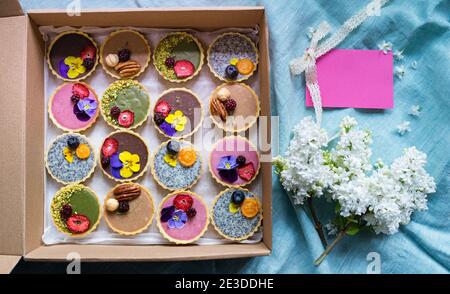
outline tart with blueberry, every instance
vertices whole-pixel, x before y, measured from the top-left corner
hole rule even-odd
[[[100,156],[99,157],[101,168],[105,175],[111,179],[120,182],[124,182],[136,180],[144,174],[147,168],[149,157],[149,153],[148,148],[143,138],[136,133],[129,131],[115,131],[107,136],[103,141],[99,152]]]
[[[115,31],[108,35],[108,36],[100,48],[100,62],[107,74],[118,79],[131,79],[135,78],[145,71],[150,61],[150,49],[146,38],[140,33],[133,30],[124,29]]]
[[[162,93],[156,102],[153,111],[153,120],[158,131],[165,136],[171,138],[184,138],[190,136],[200,128],[203,118],[203,113],[202,104],[196,94],[185,88],[173,88]]]
[[[250,141],[243,137],[237,136],[230,136],[219,140],[214,146],[209,157],[209,167],[212,177],[220,184],[230,187],[238,187],[250,184],[257,176],[259,171],[260,165],[259,155],[257,150]]]
[[[162,235],[168,240],[177,244],[186,244],[194,242],[204,235],[207,229],[209,222],[208,210],[207,206],[200,196],[190,191],[176,191],[167,195],[160,203],[158,210],[158,216],[157,221],[158,227]]]
[[[62,184],[79,183],[85,181],[94,171],[96,164],[96,159],[94,149],[85,136],[75,133],[65,133],[55,138],[55,139],[48,147],[45,160],[47,170],[51,177]]]
[[[84,237],[96,229],[101,217],[100,203],[94,191],[88,187],[80,184],[71,184],[60,189],[54,196],[50,207],[50,211],[54,224],[59,231],[73,237]]]
[[[50,98],[48,108],[49,115],[54,124],[59,128],[65,131],[80,132],[86,130],[95,123],[99,113],[99,102],[96,94],[90,86],[82,82],[70,83],[65,83],[58,87]]]
[[[162,143],[156,151],[153,157],[153,161],[151,165],[151,170],[155,179],[161,187],[170,190],[181,190],[188,189],[194,185],[197,182],[201,175],[202,163],[199,152],[194,147],[191,143],[184,141],[180,141],[172,139],[172,140]]]
[[[250,238],[260,227],[262,220],[262,206],[257,196],[252,192],[246,189],[238,188],[230,188],[221,192],[214,200],[211,210],[211,221],[215,229],[220,235],[229,240],[238,241],[244,240]]]
[[[151,225],[155,211],[152,197],[149,191],[144,187],[136,183],[132,183],[128,182],[117,185],[110,191],[108,193],[104,201],[103,216],[108,226],[115,232],[125,236],[138,234],[146,230]]]
[[[105,91],[101,100],[101,113],[107,123],[111,126],[117,129],[134,129],[143,124],[146,120],[148,116],[150,107],[150,98],[148,93],[144,86],[138,82],[133,80],[119,80],[112,83]]]
[[[79,81],[88,77],[95,69],[98,63],[98,50],[95,41],[87,34],[80,31],[68,31],[60,34],[51,42],[47,52],[47,61],[50,69],[55,76],[66,81]]]
[[[218,79],[225,81],[244,81],[251,77],[257,68],[258,60],[258,50],[254,42],[248,37],[239,33],[224,33],[216,38],[209,47],[207,59],[210,70]]]
[[[175,32],[167,35],[160,40],[154,52],[153,59],[154,65],[159,74],[165,79],[172,82],[185,82],[193,78],[199,73],[203,65],[203,58],[204,58],[202,45],[200,43],[193,35],[183,32]]]

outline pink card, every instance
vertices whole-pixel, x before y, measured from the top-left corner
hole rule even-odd
[[[317,69],[318,81],[321,93],[323,107],[333,107],[342,108],[346,107],[355,108],[369,108],[378,109],[393,108],[393,57],[391,52],[385,54],[379,50],[354,50],[334,49],[325,55],[319,58],[317,62]],[[312,107],[313,105],[308,89],[306,91],[306,106]]]

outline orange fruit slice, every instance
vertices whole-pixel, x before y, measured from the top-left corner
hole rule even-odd
[[[241,59],[237,62],[236,66],[240,74],[245,75],[251,74],[254,68],[254,64],[251,60],[247,59]]]
[[[90,155],[90,149],[88,145],[86,144],[81,144],[77,147],[76,152],[76,154],[78,158],[83,159],[87,159]]]
[[[247,218],[252,218],[256,216],[258,214],[259,210],[259,206],[258,201],[254,198],[246,198],[242,204],[241,205],[241,213]]]
[[[189,147],[185,148],[183,148],[179,151],[178,155],[178,159],[181,165],[185,167],[189,167],[193,165],[196,161],[197,156],[195,151],[193,148]]]

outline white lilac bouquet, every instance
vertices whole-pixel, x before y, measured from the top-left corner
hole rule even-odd
[[[278,156],[274,160],[275,172],[279,175],[281,184],[288,193],[295,205],[302,205],[306,202],[309,208],[319,236],[326,248],[322,255],[314,262],[318,266],[345,235],[355,235],[362,229],[369,229],[376,233],[393,234],[397,232],[400,225],[408,224],[414,210],[427,210],[427,194],[435,192],[436,186],[433,178],[425,171],[426,155],[413,147],[405,149],[402,156],[394,160],[390,166],[386,165],[379,159],[373,166],[371,160],[372,153],[370,147],[372,140],[370,131],[357,129],[357,120],[351,117],[346,117],[341,121],[339,133],[330,138],[325,130],[319,127],[311,117],[305,117],[294,129],[294,133],[285,157]],[[337,236],[329,246],[324,235],[321,223],[317,217],[312,201],[316,197],[325,197],[335,203],[335,218],[326,226],[330,233]],[[338,140],[334,148],[329,147],[331,141]]]

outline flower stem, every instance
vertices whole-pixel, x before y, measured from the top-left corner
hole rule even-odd
[[[308,197],[307,199],[307,203],[310,210],[313,221],[315,225],[315,228],[324,247],[327,247],[327,241],[324,234],[322,225],[320,221],[317,216],[315,209],[313,205],[313,201],[312,197]]]
[[[328,255],[337,244],[343,237],[345,237],[348,227],[347,225],[343,230],[341,230],[337,236],[333,241],[319,257],[319,258],[316,259],[314,263],[315,266],[319,266],[322,262]]]

